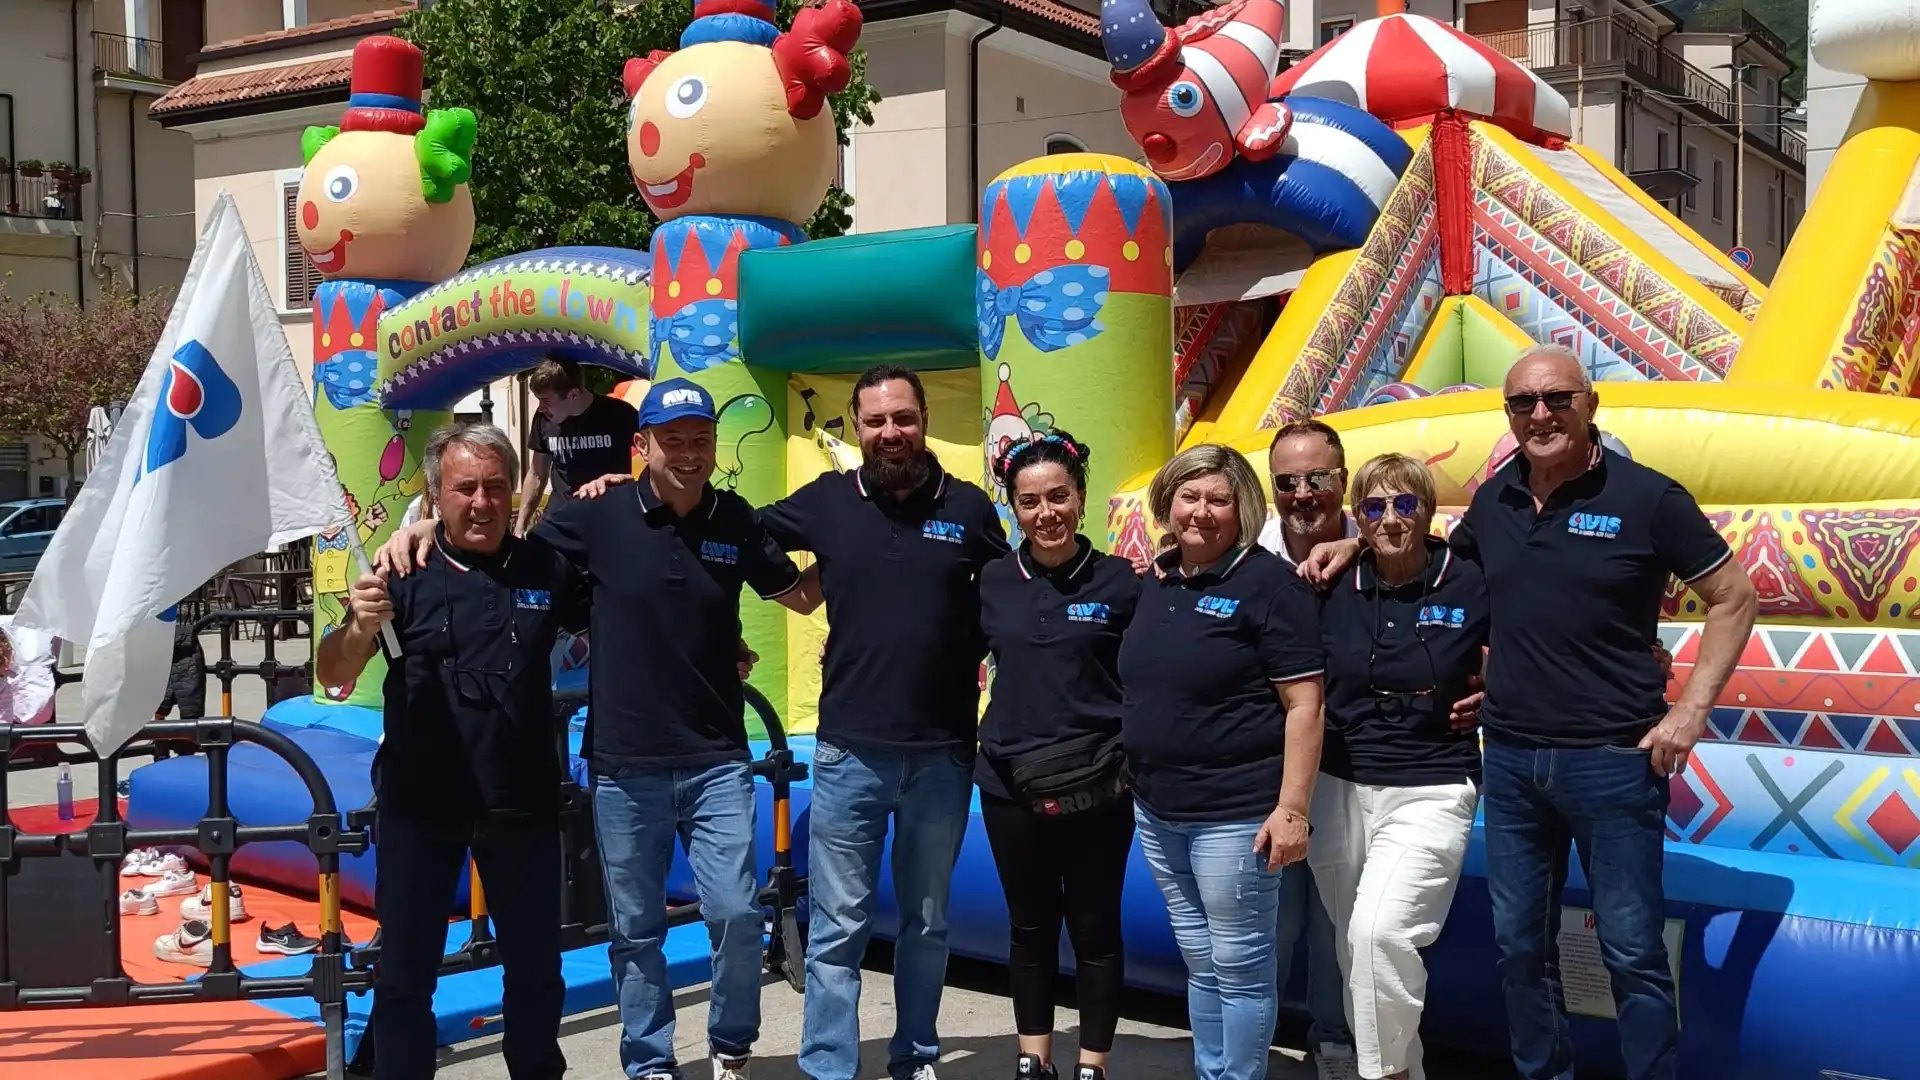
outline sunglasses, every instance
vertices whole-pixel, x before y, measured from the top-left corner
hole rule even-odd
[[[1514,416],[1530,415],[1540,403],[1544,403],[1550,412],[1563,412],[1571,410],[1575,397],[1583,391],[1565,390],[1557,390],[1536,394],[1521,393],[1506,396],[1505,405],[1507,412]]]
[[[1362,499],[1358,505],[1359,514],[1367,521],[1379,521],[1385,514],[1390,505],[1400,518],[1413,518],[1420,508],[1420,500],[1415,494],[1401,493],[1389,497],[1375,496]]]
[[[1272,480],[1276,493],[1292,494],[1298,490],[1298,486],[1304,483],[1310,493],[1325,493],[1338,491],[1340,487],[1341,470],[1326,470],[1322,469],[1303,473],[1281,473],[1272,475]]]

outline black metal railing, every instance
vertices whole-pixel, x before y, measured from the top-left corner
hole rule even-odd
[[[80,219],[80,183],[70,177],[63,179],[39,169],[31,169],[32,175],[15,165],[0,171],[0,213],[6,216],[50,220],[75,221]]]
[[[1613,19],[1551,22],[1518,30],[1477,34],[1478,39],[1546,78],[1585,66],[1622,64],[1637,81],[1703,109],[1729,124],[1735,119],[1729,89],[1709,73],[1689,63],[1646,34]]]
[[[1786,157],[1804,166],[1807,152],[1805,135],[1798,131],[1783,127],[1778,129],[1778,145]]]
[[[161,41],[95,31],[92,36],[94,47],[94,67],[98,73],[128,75],[151,80],[165,79],[165,64]]]
[[[1752,13],[1743,9],[1736,10],[1721,9],[1701,12],[1685,18],[1683,31],[1687,33],[1723,33],[1750,37],[1782,57],[1793,55],[1788,45],[1782,37]]]

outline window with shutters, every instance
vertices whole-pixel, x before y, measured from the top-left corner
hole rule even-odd
[[[283,184],[283,256],[285,295],[284,306],[286,310],[310,310],[314,290],[323,278],[298,240],[298,225],[299,183]]]

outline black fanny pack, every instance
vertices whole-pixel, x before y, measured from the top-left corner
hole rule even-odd
[[[1015,798],[1030,804],[1035,813],[1051,816],[1083,812],[1103,806],[1125,795],[1129,786],[1122,741],[1117,734],[1097,732],[1074,737],[1038,750],[1010,756],[995,761]]]

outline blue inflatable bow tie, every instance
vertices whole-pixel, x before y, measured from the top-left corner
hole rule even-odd
[[[1107,299],[1110,271],[1101,265],[1068,264],[1037,272],[1026,282],[999,289],[985,271],[977,271],[977,322],[981,349],[989,359],[996,358],[1003,342],[1007,319],[1015,319],[1029,343],[1045,353],[1077,345],[1100,334],[1105,328],[1097,317]]]
[[[714,298],[692,302],[670,316],[649,316],[649,359],[657,362],[660,346],[665,345],[682,371],[690,373],[697,372],[738,358],[738,303],[731,299]]]
[[[331,550],[346,551],[349,545],[347,533],[344,529],[331,539],[323,535],[316,536],[317,550],[323,552]]]
[[[342,351],[314,365],[314,377],[318,387],[337,411],[373,401],[378,359],[371,350],[350,350]]]

